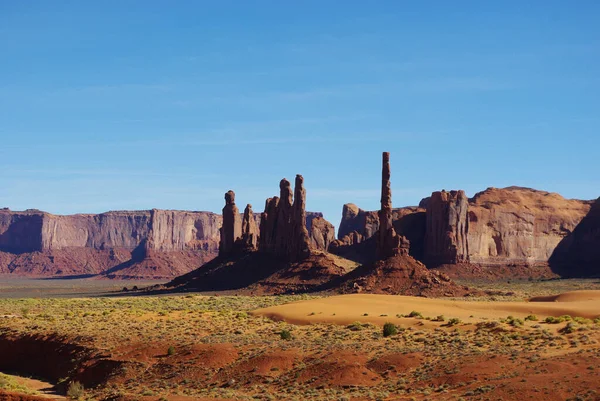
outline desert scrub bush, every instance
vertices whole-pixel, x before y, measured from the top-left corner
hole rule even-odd
[[[450,318],[446,324],[446,326],[450,327],[461,323],[461,320],[458,318]]]
[[[516,318],[512,316],[508,316],[506,320],[506,323],[514,327],[519,327],[524,325],[524,324],[523,320]]]
[[[383,335],[384,337],[388,337],[394,335],[398,333],[398,331],[397,326],[392,323],[388,322],[384,324],[383,329]]]
[[[574,332],[577,331],[578,327],[577,323],[573,322],[568,322],[563,328],[558,330],[560,333],[565,334],[569,334]]]
[[[591,324],[594,322],[590,319],[585,318],[581,317],[573,317],[573,321],[577,323],[586,325]]]
[[[347,326],[348,329],[352,331],[358,331],[362,329],[363,327],[362,323],[358,321],[356,321]]]
[[[444,322],[445,320],[445,319],[444,315],[438,315],[436,318],[432,319],[433,321],[440,322]]]
[[[523,319],[526,321],[538,321],[538,319],[536,315],[531,314],[527,316]]]
[[[35,394],[30,389],[16,382],[13,377],[0,373],[0,390],[5,390],[17,392],[25,394]]]
[[[570,316],[567,315],[562,315],[564,316],[555,317],[551,316],[546,318],[545,321],[546,323],[551,324],[555,324],[562,323],[562,322],[570,320]],[[568,320],[564,317],[568,316]]]
[[[285,330],[281,330],[280,334],[280,338],[283,340],[290,340],[292,339],[292,335],[290,331],[283,329]]]
[[[68,398],[73,400],[77,400],[81,398],[84,394],[84,389],[83,385],[79,382],[78,381],[74,381],[69,384],[69,385],[66,393]]]
[[[167,355],[171,356],[175,354],[176,351],[174,346],[170,346],[167,351]]]
[[[417,311],[411,311],[409,315],[407,316],[410,317],[418,318],[422,319],[423,317],[421,313]]]

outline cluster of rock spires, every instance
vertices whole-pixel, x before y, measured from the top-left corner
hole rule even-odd
[[[328,246],[328,234],[330,230],[321,217],[317,222],[318,226],[312,225],[315,230],[311,241],[306,225],[306,193],[301,175],[296,175],[294,193],[292,194],[290,182],[285,178],[280,181],[280,197],[268,198],[265,203],[265,209],[260,218],[260,231],[256,226],[251,205],[247,204],[241,224],[239,220],[239,215],[235,202],[235,193],[230,190],[225,195],[226,204],[223,210],[223,225],[221,229],[220,256],[224,256],[239,251],[259,251],[276,255],[290,262],[301,261],[309,256],[312,248],[321,246]]]
[[[289,180],[281,180],[279,195],[266,200],[264,213],[254,214],[249,204],[240,215],[233,191],[226,192],[222,216],[213,213],[164,210],[129,211],[59,216],[35,210],[20,212],[0,208],[0,274],[39,275],[84,275],[102,274],[108,277],[127,277],[162,278],[188,272],[219,255],[254,252],[274,256],[284,262],[300,262],[315,255],[315,251],[329,252],[366,265],[377,260],[409,256],[431,268],[454,266],[454,276],[465,277],[483,272],[515,275],[515,270],[507,272],[505,268],[516,268],[526,277],[545,272],[571,277],[600,275],[600,237],[599,202],[565,199],[557,194],[520,187],[489,188],[469,199],[463,191],[435,191],[416,206],[393,209],[391,199],[389,152],[383,153],[381,203],[380,211],[365,211],[352,204],[344,205],[337,241],[332,225],[319,214],[305,211],[306,195],[302,176],[297,176],[293,193]]]

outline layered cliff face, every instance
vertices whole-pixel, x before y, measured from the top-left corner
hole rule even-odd
[[[348,248],[364,242],[373,237],[378,231],[380,226],[379,211],[366,211],[353,204],[344,204],[342,214],[342,218],[338,232],[338,239],[332,242],[330,249],[333,253],[339,254],[354,260],[364,261],[372,259],[374,255],[353,255],[355,253],[371,253],[371,247],[374,252],[375,247],[367,244],[360,249],[352,250]],[[405,237],[410,243],[410,255],[420,260],[422,258],[425,230],[425,208],[410,206],[409,207],[397,208],[392,209],[392,224],[396,233]]]
[[[182,274],[192,270],[215,257],[218,253],[222,216],[211,212],[176,211],[170,210],[116,211],[99,214],[55,215],[36,210],[14,212],[7,209],[0,209],[0,273],[10,273],[22,275],[81,275],[108,274],[112,277],[124,277],[159,278]],[[312,229],[312,220],[322,218],[322,213],[306,212],[306,224],[312,236],[320,239],[313,242],[321,249],[330,244],[323,238],[330,238],[331,227],[320,223]],[[250,248],[257,245],[258,228],[254,225],[260,221],[261,214],[253,215],[249,209],[247,226],[256,232],[248,239]],[[233,221],[242,221],[242,216],[235,211]]]
[[[587,201],[566,199],[558,194],[518,187],[510,187],[505,189],[490,188],[468,199],[463,191],[436,192],[421,202],[419,207],[393,209],[393,222],[395,230],[410,241],[410,254],[430,267],[446,264],[470,264],[484,267],[507,266],[548,266],[549,259],[560,242],[570,235],[590,209],[591,202]],[[352,204],[344,205],[338,240],[332,244],[332,251],[344,254],[350,248],[371,238],[380,226],[376,212],[365,211]],[[362,247],[361,253],[367,252],[369,247]],[[589,266],[585,271],[579,275],[590,273]]]
[[[477,194],[469,201],[468,212],[468,236],[469,262],[486,266],[501,265],[545,265],[559,243],[573,231],[590,209],[590,201],[568,200],[557,194],[520,187],[510,187],[502,189],[490,188]]]
[[[211,213],[162,210],[109,212],[95,215],[87,214],[60,216],[38,211],[14,212],[5,209],[0,211],[0,271],[6,273],[40,275],[89,275],[110,272],[115,276],[119,270],[126,276],[134,276],[159,278],[187,272],[216,256],[220,228],[222,221],[221,216]],[[132,274],[130,270],[143,261],[147,268],[147,276],[141,269]]]
[[[554,251],[550,259],[550,265],[552,269],[563,276],[570,277],[575,277],[584,275],[600,277],[600,198],[598,198],[592,206],[589,212],[580,222],[571,233],[564,238],[558,245]]]
[[[433,193],[427,203],[424,254],[423,258],[427,266],[432,267],[447,263],[466,263],[469,259],[469,251],[467,234],[468,228],[467,214],[468,204],[468,198],[463,191],[441,191]]]

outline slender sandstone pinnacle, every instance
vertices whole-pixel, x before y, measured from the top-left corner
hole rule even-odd
[[[256,250],[258,245],[258,228],[255,221],[253,213],[251,204],[247,204],[244,213],[242,221],[242,245],[245,250]]]
[[[288,256],[289,248],[289,239],[292,232],[293,197],[290,182],[285,178],[280,181],[280,193],[277,217],[275,241],[275,251],[282,256]]]
[[[398,235],[393,227],[391,189],[390,176],[391,178],[390,164],[389,162],[390,156],[389,152],[383,152],[382,159],[382,177],[381,200],[381,208],[378,214],[379,218],[379,228],[377,240],[377,258],[382,259],[400,254],[408,254],[409,243],[407,239]]]
[[[235,204],[235,193],[230,189],[225,195],[225,200],[226,204],[222,210],[223,216],[223,224],[221,230],[221,237],[219,249],[219,254],[222,255],[229,253],[233,251],[236,240],[241,237],[241,224],[238,207]]]
[[[295,182],[293,213],[293,232],[291,238],[291,242],[289,245],[289,253],[291,258],[295,260],[299,260],[309,255],[310,253],[310,242],[308,232],[306,225],[306,212],[305,208],[306,198],[306,191],[303,185],[303,179],[302,175],[296,175]]]

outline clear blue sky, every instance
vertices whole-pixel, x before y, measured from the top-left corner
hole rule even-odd
[[[240,209],[249,203],[262,212],[265,198],[277,194],[279,179],[301,173],[305,178],[308,210],[322,211],[337,227],[343,203],[352,202],[366,209],[378,209],[381,151],[391,151],[393,200],[395,207],[415,204],[436,189],[465,189],[470,196],[486,187],[518,185],[558,192],[567,197],[591,199],[600,196],[600,1],[297,1],[0,1],[0,205],[14,209],[37,208],[55,213],[99,212],[109,210],[158,208],[221,211],[225,191],[234,189]]]

